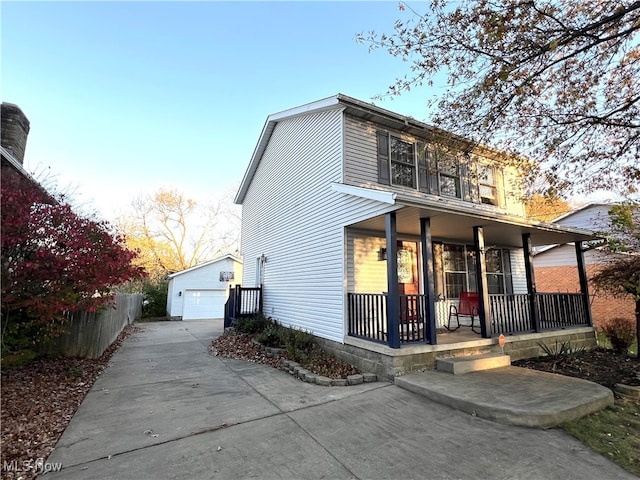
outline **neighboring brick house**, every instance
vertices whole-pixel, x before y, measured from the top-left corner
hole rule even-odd
[[[580,291],[580,286],[577,269],[575,263],[575,247],[571,244],[549,246],[537,251],[534,258],[536,286],[538,292],[556,292],[560,291],[572,293]],[[596,287],[592,282],[588,282],[592,301],[591,306],[593,324],[599,329],[614,317],[621,317],[635,321],[635,303],[631,297],[619,297]],[[591,203],[555,219],[552,223],[604,232],[610,229],[608,213],[612,205],[603,203]],[[592,278],[603,264],[612,258],[598,249],[585,251],[585,261],[588,277]]]

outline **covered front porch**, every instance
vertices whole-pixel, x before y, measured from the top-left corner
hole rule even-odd
[[[498,218],[482,211],[472,213],[414,206],[403,207],[348,227],[350,264],[347,283],[346,304],[347,337],[383,344],[395,349],[408,344],[428,344],[451,343],[511,335],[545,332],[592,325],[584,257],[584,242],[595,239],[590,232],[540,223],[531,223],[520,217]],[[575,243],[576,266],[580,280],[580,293],[540,292],[536,291],[532,249],[536,246]],[[452,312],[464,310],[459,302],[469,291],[474,292],[473,319],[467,314],[452,318]],[[377,266],[362,260],[377,249],[378,260],[397,259]],[[380,267],[384,267],[384,289],[370,279],[381,273]],[[456,264],[456,248],[461,251],[457,267],[447,267],[447,262]],[[406,245],[415,245],[415,256],[408,255]],[[365,291],[369,284],[382,291]],[[368,239],[357,244],[358,235]],[[457,329],[458,319],[463,326]]]
[[[591,326],[587,304],[582,293],[546,293],[502,295],[498,294],[488,295],[489,315],[485,315],[484,321],[477,317],[475,329],[471,328],[471,318],[461,319],[461,327],[457,329],[457,322],[448,330],[450,301],[436,300],[433,308],[435,325],[430,325],[427,295],[398,295],[399,312],[397,325],[393,326],[388,320],[389,294],[364,294],[348,293],[348,335],[387,344],[393,347],[389,340],[389,328],[397,329],[396,339],[400,344],[411,343],[451,343],[495,336],[558,330],[573,327]],[[532,318],[532,304],[537,319],[535,323]],[[435,331],[435,340],[431,341],[431,331]],[[483,324],[488,319],[490,325]]]

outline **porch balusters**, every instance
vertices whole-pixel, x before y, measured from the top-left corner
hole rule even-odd
[[[389,342],[388,301],[390,297],[386,294],[364,294],[348,293],[348,335],[386,344]],[[540,315],[540,331],[554,330],[589,325],[589,319],[583,303],[583,295],[578,293],[537,293],[533,300]],[[530,294],[491,294],[489,298],[489,314],[492,335],[529,333],[533,331],[530,321]],[[428,307],[426,303],[427,299],[425,295],[398,295],[399,310],[397,328],[399,344],[429,342],[425,336]]]

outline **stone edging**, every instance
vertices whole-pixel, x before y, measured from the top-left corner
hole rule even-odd
[[[372,373],[367,373],[350,375],[346,378],[334,379],[324,376],[315,374],[306,369],[296,362],[291,360],[283,360],[281,369],[293,375],[297,378],[305,382],[323,386],[347,386],[373,382],[377,382],[377,375]],[[258,346],[269,355],[283,354],[286,350],[279,348],[267,347],[252,339],[253,343]]]
[[[636,386],[632,386],[624,384],[615,384],[614,391],[618,394],[636,401],[640,400],[640,387]]]
[[[322,386],[346,386],[355,385],[363,383],[376,382],[377,380],[377,375],[372,373],[367,373],[350,375],[346,378],[334,379],[313,373],[303,367],[297,362],[289,360],[283,360],[282,370],[287,371],[302,381]]]

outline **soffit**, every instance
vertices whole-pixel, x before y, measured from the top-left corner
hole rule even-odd
[[[430,208],[404,207],[396,210],[397,230],[399,235],[420,236],[420,218],[431,218],[431,233],[433,240],[445,240],[456,242],[473,243],[473,228],[477,226],[483,227],[485,245],[508,247],[523,247],[522,234],[530,234],[532,246],[539,246],[584,241],[592,241],[597,238],[586,230],[562,227],[555,225],[539,223],[533,224],[528,222],[524,219],[503,219],[483,214],[477,214],[473,215],[468,213],[445,211]],[[385,216],[381,215],[352,225],[354,228],[381,232],[384,236],[385,228]]]

